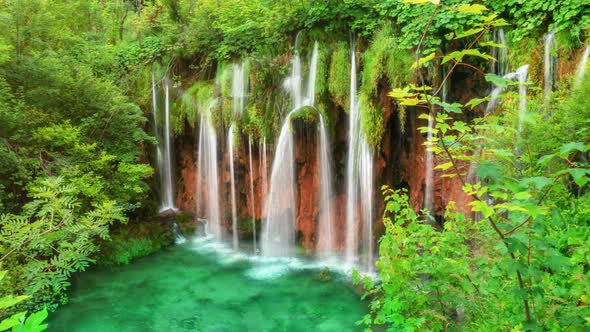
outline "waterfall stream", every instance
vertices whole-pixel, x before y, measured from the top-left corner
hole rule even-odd
[[[252,158],[252,141],[251,136],[248,136],[248,151],[249,161],[250,181],[250,185],[251,207],[251,212],[252,220],[251,224],[253,235],[253,253],[256,254],[257,250],[256,227],[255,217],[256,213],[255,207],[254,184],[254,174]]]
[[[350,101],[349,126],[349,132],[346,187],[347,191],[345,247],[345,255],[347,266],[362,266],[369,273],[373,268],[373,260],[372,211],[373,207],[372,200],[372,171],[373,167],[372,152],[362,132],[361,124],[360,107],[357,96],[357,80],[355,44],[353,39],[351,45]],[[364,263],[358,260],[364,255]]]
[[[239,245],[238,240],[237,215],[236,199],[235,186],[234,163],[234,155],[233,151],[234,143],[234,125],[232,124],[229,128],[228,133],[228,137],[227,142],[229,154],[230,181],[231,204],[232,222],[232,241],[234,250],[237,250]]]
[[[590,53],[590,43],[585,49],[585,50],[580,60],[580,62],[576,71],[576,76],[574,84],[574,87],[579,87],[581,84],[587,69],[588,57],[589,59]]]
[[[215,103],[211,103],[206,113],[201,115],[200,120],[198,162],[198,169],[197,194],[204,190],[206,204],[204,213],[201,214],[197,205],[197,218],[201,216],[205,218],[207,222],[206,226],[207,234],[221,240],[223,236],[223,231],[221,226],[219,196],[219,184],[217,152],[217,140],[215,130],[211,122],[211,110]]]
[[[161,193],[160,212],[173,211],[177,210],[174,204],[174,187],[172,169],[172,152],[170,126],[170,99],[169,82],[166,76],[163,80],[164,98],[164,106],[163,125],[161,129],[158,125],[159,113],[157,93],[157,88],[154,69],[152,69],[152,99],[153,121],[153,127],[154,134],[158,142],[156,149],[157,167],[160,178]]]
[[[544,35],[544,89],[545,103],[548,104],[551,97],[551,93],[553,89],[555,75],[556,71],[557,61],[556,55],[554,53],[557,47],[555,37],[555,30]]]

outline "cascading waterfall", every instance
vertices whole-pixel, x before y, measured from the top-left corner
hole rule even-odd
[[[239,246],[237,219],[237,213],[236,190],[234,164],[234,133],[235,127],[233,122],[229,127],[227,140],[229,157],[230,179],[230,192],[232,220],[232,241],[233,247],[236,251]],[[232,68],[233,72],[232,81],[233,113],[234,119],[241,116],[244,110],[246,91],[246,78],[245,65],[234,64]]]
[[[261,167],[260,173],[261,171],[262,184],[261,193],[261,197],[265,198],[267,197],[268,189],[268,175],[267,154],[267,150],[266,137],[263,137],[262,144],[261,154],[260,158],[261,162],[260,168]],[[265,212],[265,207],[264,205],[261,207],[261,211]],[[264,204],[264,199],[263,201],[262,199],[263,203]]]
[[[499,27],[493,31],[493,41],[497,44],[501,45],[503,47],[492,47],[491,51],[491,55],[496,59],[492,61],[491,72],[499,76],[503,76],[508,73],[509,65],[506,39],[503,27]]]
[[[158,127],[158,110],[157,95],[155,79],[155,71],[152,66],[152,104],[153,128],[154,136],[157,140],[156,149],[156,158],[158,173],[160,176],[161,187],[161,192],[164,192],[163,184],[164,182],[162,177],[163,171],[163,165],[162,158],[163,160],[161,145],[162,140],[160,139],[160,135]],[[162,208],[164,204],[164,200],[162,198],[161,207]]]
[[[201,114],[200,120],[198,162],[198,166],[199,178],[197,182],[197,193],[204,191],[206,196],[205,199],[206,204],[204,213],[202,215],[197,207],[197,217],[202,216],[207,220],[206,231],[207,235],[213,236],[217,239],[222,239],[223,233],[221,226],[219,196],[217,148],[217,140],[215,130],[211,121],[211,110],[214,105],[213,101],[205,114]]]
[[[239,65],[234,63],[233,67],[232,88],[233,105],[234,109],[234,114],[239,116],[243,112],[245,103],[246,89],[246,73],[244,64]]]
[[[254,175],[252,157],[252,143],[251,136],[248,136],[248,150],[249,160],[250,182],[251,209],[252,220],[251,223],[253,234],[253,251],[255,255],[257,252],[256,225],[255,220],[255,207],[254,184],[254,178],[253,180]]]
[[[176,210],[173,200],[174,190],[173,186],[172,169],[171,135],[170,132],[170,107],[169,84],[168,79],[164,78],[165,101],[164,128],[164,145],[161,162],[162,201],[161,212],[168,210]]]
[[[574,87],[579,87],[581,84],[587,69],[588,59],[590,55],[590,43],[586,48],[583,54],[577,69],[576,74],[576,78],[574,83]]]
[[[265,205],[265,219],[261,241],[261,248],[263,256],[290,256],[294,255],[295,237],[295,220],[296,216],[294,148],[293,136],[290,129],[290,120],[293,114],[304,106],[313,106],[315,91],[315,83],[317,67],[318,45],[316,41],[313,49],[310,66],[306,95],[302,95],[302,68],[300,54],[296,49],[291,76],[286,79],[284,86],[290,93],[293,100],[292,110],[286,116],[277,142],[275,156],[273,161],[270,182],[270,187]]]
[[[425,188],[424,209],[432,214],[433,210],[434,188],[434,154],[427,145],[426,152],[425,179]],[[431,142],[433,137],[432,132],[434,125],[434,118],[433,114],[429,114],[428,123],[427,142]]]
[[[527,89],[526,84],[528,77],[528,72],[529,64],[524,65],[517,69],[516,74],[519,84],[519,121],[518,128],[520,134],[523,129],[525,117],[527,112]]]
[[[347,166],[347,194],[346,217],[345,250],[345,257],[347,263],[350,267],[362,262],[368,273],[373,270],[373,260],[372,211],[372,171],[373,167],[372,152],[361,130],[360,104],[357,100],[357,80],[355,47],[354,40],[351,40],[351,70],[349,143]],[[364,254],[364,261],[359,263],[359,257]],[[357,213],[359,206],[361,211]],[[359,235],[359,224],[361,234]],[[360,247],[359,243],[364,243]]]
[[[266,214],[265,221],[263,225],[261,243],[261,251],[263,256],[290,256],[294,255],[295,235],[295,177],[294,162],[293,139],[290,129],[290,118],[294,111],[291,111],[286,117],[278,139],[275,156],[272,167],[270,182],[270,188],[265,204]]]
[[[235,187],[234,164],[234,155],[233,151],[234,139],[234,125],[232,124],[229,128],[228,133],[228,137],[227,141],[229,154],[230,180],[231,203],[232,223],[232,238],[233,247],[236,251],[239,245],[238,241],[237,220],[237,215],[236,198]]]
[[[553,89],[553,85],[557,63],[557,58],[552,54],[556,49],[555,30],[544,35],[544,89],[545,103],[547,104],[551,97],[551,93]]]
[[[322,115],[320,114],[319,144],[320,152],[319,158],[320,162],[320,201],[317,251],[321,257],[331,257],[336,251],[337,244],[335,234],[335,227],[333,217],[332,200],[332,178],[330,162],[330,157],[329,144],[326,126]]]

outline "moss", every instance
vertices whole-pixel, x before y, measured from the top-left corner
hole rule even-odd
[[[329,72],[328,89],[334,103],[349,112],[349,108],[350,101],[349,97],[350,81],[350,54],[348,44],[344,42],[338,42],[335,46],[331,59]]]
[[[371,96],[365,91],[361,91],[359,98],[362,126],[362,130],[369,145],[374,148],[378,146],[384,134],[383,117],[383,109],[376,104]]]
[[[174,133],[178,135],[183,133],[186,123],[193,129],[197,124],[198,114],[206,112],[209,108],[209,106],[215,95],[215,87],[211,81],[197,81],[185,92],[177,98],[173,98],[170,102],[171,112],[171,125]]]
[[[385,79],[389,85],[389,89],[402,86],[410,82],[411,76],[410,68],[413,61],[411,54],[406,50],[402,49],[391,25],[385,23],[376,33],[367,50],[362,55],[363,62],[362,83],[360,95],[360,108],[363,132],[369,143],[374,149],[380,142],[384,133],[383,122],[383,109],[377,103],[377,94],[379,90],[381,82]],[[401,122],[405,120],[405,112],[399,114]]]
[[[316,98],[324,94],[328,91],[328,70],[327,66],[328,62],[328,49],[324,47],[319,47],[318,54],[317,68],[316,81]]]
[[[310,107],[306,106],[293,113],[292,117],[291,115],[291,120],[302,120],[307,123],[313,123],[317,121],[318,121],[318,111],[314,107]]]
[[[410,69],[413,62],[412,55],[399,46],[399,40],[390,24],[384,24],[376,33],[367,50],[363,55],[363,72],[362,76],[363,88],[375,95],[377,91],[378,85],[382,78],[386,77],[391,88],[399,87],[406,84],[410,81],[411,75]]]
[[[119,227],[111,231],[110,240],[104,241],[100,243],[100,250],[96,259],[98,265],[108,266],[111,265],[124,265],[129,263],[135,259],[146,256],[159,250],[173,243],[173,236],[170,228],[168,224],[157,221],[150,221],[146,222],[137,222]]]

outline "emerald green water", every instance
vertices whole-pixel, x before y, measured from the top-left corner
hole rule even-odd
[[[307,268],[303,263],[292,261],[290,270],[282,263],[259,262],[245,259],[230,259],[215,252],[195,248],[192,243],[173,247],[125,266],[105,270],[85,272],[76,276],[70,291],[70,302],[49,317],[49,331],[251,331],[361,331],[355,324],[366,312],[365,306],[343,278],[332,273],[330,281],[320,281],[319,269]]]

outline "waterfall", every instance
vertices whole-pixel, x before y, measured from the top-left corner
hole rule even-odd
[[[304,103],[304,105],[310,106],[314,106],[315,102],[315,91],[317,71],[318,49],[318,44],[316,40],[313,48],[308,77],[307,94]]]
[[[164,81],[165,97],[164,131],[164,143],[161,172],[162,192],[162,205],[160,211],[162,212],[168,210],[176,210],[173,200],[173,194],[174,192],[172,176],[172,161],[170,125],[170,108],[169,85],[167,77]]]
[[[551,97],[551,93],[553,89],[553,85],[555,74],[557,61],[556,56],[552,55],[551,53],[556,51],[555,31],[545,34],[543,40],[544,38],[544,87],[545,103],[548,104]]]
[[[244,110],[246,91],[247,78],[246,77],[245,65],[242,63],[241,65],[235,64],[233,66],[232,89],[233,104],[234,110],[234,115],[240,116]]]
[[[320,164],[320,195],[319,222],[318,231],[317,250],[322,257],[328,257],[334,254],[337,246],[335,234],[335,227],[333,217],[332,200],[332,175],[331,173],[329,144],[326,126],[322,115],[320,113],[319,144],[320,152],[319,156]]]
[[[528,77],[528,71],[529,65],[524,65],[517,69],[516,74],[519,84],[519,128],[518,126],[519,133],[522,132],[524,121],[527,111],[527,89],[526,84]]]
[[[161,136],[158,129],[158,110],[157,95],[155,79],[155,72],[152,65],[152,104],[153,128],[154,136],[157,140],[156,149],[156,159],[158,174],[160,175],[161,193],[161,209],[164,205],[163,194],[165,192],[164,188],[163,169],[163,158],[161,146]]]
[[[426,148],[425,183],[424,209],[428,211],[431,215],[433,212],[434,186],[434,154],[430,148],[430,144]],[[429,113],[428,122],[427,142],[432,142],[433,137],[432,132],[434,125],[434,115]]]
[[[500,48],[496,47],[491,47],[491,56],[493,56],[495,60],[492,60],[491,72],[499,76],[503,76],[507,74],[509,66],[507,50],[507,44],[505,35],[503,27],[499,27],[493,31],[493,35],[492,36],[493,40],[496,44],[503,45]]]
[[[217,142],[215,130],[211,122],[211,110],[215,103],[211,103],[206,113],[201,115],[200,120],[199,140],[198,163],[198,170],[197,193],[201,192],[202,189],[205,193],[205,210],[203,216],[207,221],[206,228],[206,234],[222,240],[223,231],[221,226],[219,196],[219,182],[217,159]],[[197,214],[201,213],[200,212],[197,206]]]
[[[261,174],[262,180],[261,197],[265,198],[267,197],[268,187],[268,175],[267,154],[267,150],[266,137],[263,137],[262,143],[261,156]],[[261,211],[265,212],[265,206],[263,205],[261,208]],[[262,202],[264,204],[264,199]]]
[[[574,87],[578,88],[581,84],[587,69],[587,62],[590,55],[590,43],[586,48],[583,54],[577,69],[576,74],[576,78],[574,83]]]
[[[254,175],[252,157],[252,145],[251,136],[248,136],[248,150],[249,160],[250,182],[251,209],[252,220],[251,222],[253,234],[253,251],[255,255],[257,251],[256,229],[255,216],[255,208],[254,184],[254,178],[253,180]]]
[[[372,152],[365,139],[361,129],[360,105],[357,99],[357,85],[356,58],[354,40],[351,40],[351,69],[349,142],[347,166],[347,186],[345,252],[346,261],[349,266],[355,266],[358,262],[361,253],[365,255],[365,267],[368,271],[372,271],[373,242],[372,229],[372,171],[373,165]],[[361,241],[363,245],[358,248]],[[357,213],[359,206],[361,211]]]
[[[237,250],[239,245],[237,219],[236,186],[235,182],[234,159],[234,123],[232,123],[229,128],[228,133],[228,141],[227,139],[229,157],[230,179],[231,210],[232,216],[232,242],[234,250]],[[245,66],[242,62],[242,65],[234,64],[232,68],[233,71],[232,82],[233,112],[233,120],[241,116],[244,110],[246,91],[246,75]]]
[[[294,254],[295,236],[295,177],[294,162],[293,139],[290,129],[290,120],[291,116],[296,110],[289,113],[286,117],[279,136],[272,168],[270,182],[270,189],[265,203],[266,215],[262,231],[261,245],[262,255],[267,256],[291,256]]]
[[[200,120],[198,136],[197,161],[197,167],[196,172],[197,170],[195,197],[195,221],[199,220],[199,215],[201,215],[201,192],[200,188],[205,187],[201,185],[201,181],[200,175],[203,174],[204,168],[203,164],[204,160],[203,155],[204,127],[205,127],[203,115],[201,115]]]
[[[230,179],[231,205],[232,221],[232,239],[233,247],[236,251],[238,248],[238,241],[237,218],[237,213],[236,200],[235,187],[234,164],[234,156],[233,152],[234,138],[233,131],[234,133],[234,126],[233,124],[229,127],[228,134],[228,142],[227,140],[229,155]]]
[[[291,95],[293,102],[293,108],[286,116],[277,141],[276,150],[272,166],[269,192],[264,206],[265,210],[265,221],[263,226],[261,242],[261,248],[263,256],[290,256],[294,255],[295,241],[296,216],[294,147],[293,136],[290,129],[290,120],[293,114],[305,106],[313,106],[315,91],[315,84],[317,68],[318,46],[317,41],[314,46],[310,63],[306,95],[302,95],[302,69],[301,58],[297,49],[294,57],[291,76],[285,80],[285,88]]]

